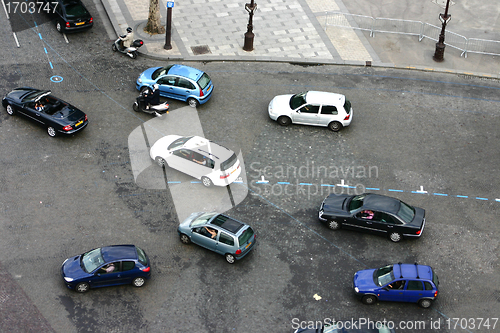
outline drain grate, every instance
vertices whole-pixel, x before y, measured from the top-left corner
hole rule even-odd
[[[209,45],[198,45],[200,46],[195,46],[191,47],[192,51],[194,55],[208,54],[212,52],[210,50],[208,46]]]

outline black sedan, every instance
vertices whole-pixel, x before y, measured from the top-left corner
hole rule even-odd
[[[405,237],[412,238],[420,237],[423,231],[425,223],[425,210],[421,208],[411,206],[397,199],[381,195],[369,193],[358,195],[354,195],[340,194],[342,195],[331,194],[322,202],[319,212],[319,220],[324,223],[331,229],[336,230],[342,227],[348,229],[353,229],[381,235],[387,235],[391,241],[398,242]]]
[[[86,8],[80,0],[51,0],[45,2],[50,8],[49,13],[55,16],[55,22],[56,28],[60,33],[74,32],[89,29],[93,26],[93,18]]]
[[[87,126],[88,122],[87,115],[82,111],[68,103],[51,95],[51,92],[27,87],[23,87],[14,89],[5,96],[2,101],[2,105],[6,108],[7,113],[12,116],[16,114],[19,114],[31,119],[47,128],[49,136],[54,137],[60,133],[69,135],[82,130]]]

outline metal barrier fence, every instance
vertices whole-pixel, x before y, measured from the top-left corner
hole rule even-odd
[[[373,38],[375,32],[414,35],[419,37],[419,42],[426,38],[433,40],[437,42],[441,31],[441,27],[419,21],[406,20],[400,19],[376,18],[369,16],[337,12],[325,12],[325,32],[328,26],[333,26],[368,31]],[[451,47],[462,51],[461,56],[467,57],[467,53],[476,53],[500,56],[500,41],[488,40],[473,38],[468,38],[448,30],[446,30],[446,37],[445,44]]]

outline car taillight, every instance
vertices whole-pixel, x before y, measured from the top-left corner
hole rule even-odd
[[[66,27],[69,28],[70,27],[70,23],[68,22],[66,22]]]
[[[243,252],[239,249],[234,253],[237,255],[241,254]]]
[[[350,116],[350,114],[349,114],[343,119],[345,120],[349,120]]]
[[[420,235],[421,231],[422,230],[420,230],[415,233],[418,235]]]
[[[203,97],[204,95],[204,94],[201,88],[200,89],[200,97]]]
[[[93,22],[93,18],[91,16],[89,23],[92,23]]]
[[[436,291],[434,295],[434,297],[437,297],[438,291]]]
[[[63,129],[64,131],[68,131],[72,130],[72,126],[68,125],[66,126],[64,126]]]
[[[224,179],[230,176],[230,174],[225,174],[227,175],[222,175],[221,174],[220,179]]]
[[[144,272],[149,272],[150,271],[150,267],[145,267],[147,268],[142,268],[140,269]]]
[[[88,119],[87,115],[86,114],[84,120],[87,121]]]

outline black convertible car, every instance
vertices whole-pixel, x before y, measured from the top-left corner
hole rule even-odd
[[[20,114],[29,118],[47,128],[49,136],[54,137],[60,133],[67,134],[71,134],[80,131],[86,127],[88,123],[87,115],[82,111],[68,103],[51,95],[51,92],[27,87],[23,87],[14,89],[3,98],[2,103],[9,115]]]
[[[324,200],[320,207],[319,214],[319,220],[324,223],[331,229],[335,230],[340,228],[353,229],[359,230],[381,235],[387,235],[391,241],[398,242],[405,237],[412,238],[420,237],[423,231],[425,224],[425,210],[421,208],[411,206],[397,199],[381,195],[369,193],[359,195],[354,195],[340,194],[342,195],[331,194]]]

